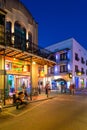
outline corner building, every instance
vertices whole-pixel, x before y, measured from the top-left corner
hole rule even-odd
[[[49,65],[52,63],[48,59],[44,57],[47,56],[43,49],[41,51],[38,47],[38,25],[36,21],[34,19],[30,12],[20,1],[21,0],[0,0],[0,9],[6,12],[6,13],[3,14],[3,17],[5,17],[5,21],[2,20],[2,22],[0,22],[0,87],[1,91],[4,87],[5,91],[5,93],[7,96],[10,91],[12,93],[15,89],[15,91],[19,91],[24,87],[26,87],[30,89],[30,87],[31,83],[33,88],[37,88],[38,84],[38,69],[39,65],[43,66],[47,64]],[[43,53],[45,55],[43,56],[42,56]],[[52,62],[53,65],[55,63],[53,62]],[[1,13],[0,16],[1,17]]]
[[[67,88],[69,88],[70,84],[70,83],[74,83],[76,87],[76,89],[83,88],[87,88],[87,50],[80,45],[74,38],[69,38],[71,39],[68,39],[64,41],[57,43],[47,47],[46,49],[47,49],[53,52],[53,53],[56,58],[56,65],[54,67],[50,67],[48,71],[48,76],[52,77],[51,80],[52,78],[51,83],[54,80],[58,81],[57,84],[60,89],[61,89],[61,85],[65,83],[67,84]]]

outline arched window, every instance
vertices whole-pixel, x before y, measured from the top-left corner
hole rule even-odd
[[[11,44],[11,33],[12,23],[9,21],[7,21],[6,24],[6,44],[9,45]]]
[[[14,29],[15,27],[14,32],[15,37],[14,42],[14,46],[19,49],[24,50],[25,50],[26,46],[26,29],[23,27],[17,22],[15,22],[15,24]]]
[[[29,31],[28,36],[29,43],[32,43],[32,35]]]
[[[5,34],[4,36],[5,32],[5,16],[1,14],[0,15],[0,43],[4,44]]]

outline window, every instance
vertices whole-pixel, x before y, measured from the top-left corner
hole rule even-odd
[[[29,43],[32,43],[32,34],[30,33],[28,33],[28,37]]]
[[[65,53],[60,54],[60,60],[67,60],[67,52]]]
[[[52,67],[51,70],[51,74],[54,74],[54,67]]]
[[[6,44],[9,44],[7,45],[11,44],[11,28],[12,26],[11,22],[6,22]]]
[[[83,57],[81,57],[81,63],[84,64],[85,62]]]
[[[79,66],[75,65],[75,72],[76,72],[80,71],[78,69],[78,67]]]
[[[5,25],[5,16],[1,14],[0,15],[0,25]]]
[[[79,61],[79,58],[77,53],[75,53],[75,60]]]
[[[4,43],[5,35],[4,36],[5,32],[5,16],[0,14],[0,43]]]
[[[68,71],[67,66],[68,65],[61,65],[60,68],[60,73],[65,72],[67,72]]]
[[[86,73],[84,72],[84,68],[81,68],[81,69],[82,74]]]
[[[22,50],[25,50],[26,46],[26,29],[20,25],[20,24],[16,22],[15,25],[15,37],[14,41],[15,47],[16,47]]]
[[[87,69],[86,71],[86,76],[87,74]]]
[[[87,59],[86,61],[86,67],[87,65]]]

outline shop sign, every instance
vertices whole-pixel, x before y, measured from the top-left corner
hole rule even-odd
[[[22,72],[22,65],[18,64],[12,64],[12,69],[13,71],[17,71]]]

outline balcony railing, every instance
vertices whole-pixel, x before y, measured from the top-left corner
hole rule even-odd
[[[58,71],[60,70],[56,71],[55,70],[52,66],[52,69],[51,67],[49,71],[48,69],[48,75],[50,76],[51,75],[55,75],[66,74],[71,73],[71,70],[63,71]]]
[[[65,59],[61,60],[61,58],[58,62],[57,60],[57,64],[61,64],[66,63],[66,65],[69,61],[70,63],[70,59],[66,58],[68,59]]]
[[[4,42],[0,42],[0,45],[9,46],[20,50],[25,51],[29,53],[31,53],[35,55],[39,56],[43,58],[50,59],[48,60],[56,61],[54,56],[50,56],[52,55],[52,52],[37,45],[33,43],[28,41],[27,39],[24,43],[24,45],[22,42],[22,44],[17,41],[16,42],[14,38],[14,44],[12,40],[13,35],[11,34],[10,36],[7,32],[5,35],[5,42],[3,43]],[[15,36],[14,37],[15,39]]]

